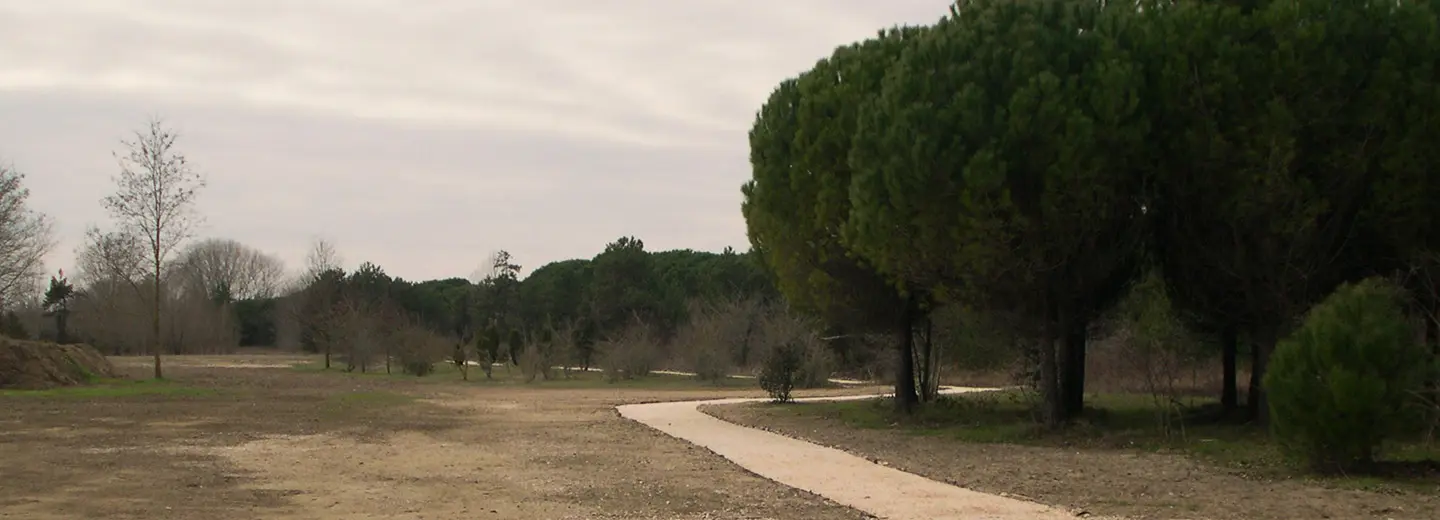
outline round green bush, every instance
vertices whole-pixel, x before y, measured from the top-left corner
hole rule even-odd
[[[1427,357],[1423,346],[1419,345],[1400,305],[1400,290],[1376,278],[1343,286],[1309,311],[1302,326],[1289,338],[1278,344],[1263,382],[1268,393],[1272,433],[1286,454],[1324,472],[1360,469],[1373,462],[1384,441],[1409,426],[1406,409],[1424,382]]]

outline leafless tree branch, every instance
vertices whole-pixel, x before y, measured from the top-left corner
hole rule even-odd
[[[45,215],[32,210],[27,206],[29,190],[23,186],[24,175],[5,165],[0,165],[0,308],[7,307],[26,298],[37,290],[37,284],[44,271],[43,258],[55,245],[52,221]]]

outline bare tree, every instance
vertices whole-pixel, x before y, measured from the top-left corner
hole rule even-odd
[[[12,302],[22,300],[28,294],[35,292],[36,284],[42,275],[44,257],[54,245],[52,221],[47,217],[28,208],[29,190],[23,186],[24,175],[9,167],[0,164],[0,308],[8,307]]]
[[[117,232],[106,233],[92,227],[87,230],[84,244],[75,251],[77,267],[76,281],[78,296],[73,305],[71,326],[95,346],[115,355],[131,352],[137,341],[143,344],[143,330],[137,331],[135,326],[143,314],[143,297],[144,263],[143,254],[133,237]]]
[[[342,260],[333,244],[324,238],[317,238],[314,242],[311,249],[307,254],[305,270],[304,275],[307,281],[314,279],[324,272],[334,269],[340,269]]]
[[[322,238],[316,238],[307,256],[305,267],[300,279],[296,281],[289,297],[288,313],[285,320],[293,330],[299,346],[324,354],[324,368],[328,370],[331,366],[331,355],[334,348],[343,344],[344,333],[352,328],[344,325],[350,312],[342,309],[345,298],[343,274],[338,253],[332,243]]]
[[[173,354],[190,353],[227,353],[239,344],[239,331],[230,303],[216,300],[212,294],[181,280],[176,280],[167,284],[164,318],[161,325],[166,332],[164,342]]]
[[[158,338],[144,321],[152,308],[154,280],[150,276],[146,247],[136,236],[122,232],[105,233],[93,228],[87,232],[86,243],[77,250],[77,293],[71,326],[96,346],[116,354],[140,352],[154,341],[174,353],[224,351],[236,345],[238,338],[235,323],[226,304],[213,300],[213,295],[191,282],[186,271],[173,265],[165,265],[159,289],[162,311],[162,328]]]
[[[818,327],[814,320],[801,315],[781,306],[772,304],[764,313],[759,324],[761,340],[766,350],[760,373],[764,373],[764,366],[790,354],[798,356],[798,365],[793,373],[793,385],[798,388],[817,388],[827,384],[833,372],[834,364],[833,355],[817,333]],[[794,349],[788,353],[784,349]]]
[[[180,257],[179,264],[187,282],[199,288],[213,297],[217,291],[223,290],[232,300],[241,300],[273,297],[279,291],[285,275],[284,263],[280,259],[230,239],[211,238],[194,244],[185,250]]]
[[[693,301],[689,304],[689,321],[679,329],[675,344],[685,346],[683,353],[684,359],[675,360],[689,366],[700,379],[713,382],[723,382],[736,368],[745,368],[758,357],[753,352],[760,341],[762,319],[765,310],[758,299],[754,297],[713,302]]]
[[[604,340],[596,347],[602,354],[602,365],[607,381],[613,382],[623,379],[627,380],[649,376],[659,359],[659,346],[653,328],[642,319],[638,314],[632,313],[630,324],[615,335]]]
[[[134,141],[121,141],[128,151],[123,155],[115,154],[122,170],[116,178],[116,192],[102,200],[104,204],[121,227],[146,246],[149,276],[152,286],[152,350],[154,358],[154,377],[163,378],[160,349],[162,280],[164,263],[175,248],[189,236],[200,218],[192,210],[197,191],[205,186],[205,178],[191,169],[184,155],[175,149],[177,134],[166,128],[160,120],[152,119],[144,129],[136,132]]]
[[[145,254],[143,247],[135,235],[121,231],[117,232],[104,232],[94,226],[86,231],[85,243],[76,253],[80,282],[87,286],[107,282],[120,283],[138,292],[147,275]]]
[[[403,319],[399,312],[387,302],[371,300],[362,296],[351,294],[342,299],[337,305],[335,329],[327,338],[342,348],[346,359],[346,371],[351,372],[358,368],[362,373],[369,372],[371,362],[380,357],[384,359],[387,374],[391,373],[391,361],[395,356],[394,334],[403,327],[398,325]]]

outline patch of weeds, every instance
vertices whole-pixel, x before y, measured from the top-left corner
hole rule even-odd
[[[155,396],[198,397],[215,395],[219,393],[218,389],[191,387],[169,380],[144,379],[134,380],[96,378],[91,385],[82,386],[60,387],[42,390],[0,390],[0,398],[72,398],[81,399],[104,398],[119,398],[137,396]]]
[[[66,356],[66,359],[71,365],[74,371],[79,374],[82,381],[87,384],[92,384],[96,382],[100,379],[94,373],[87,369],[84,365],[74,358]]]
[[[356,417],[364,417],[366,421],[383,417],[395,410],[414,404],[417,399],[413,396],[394,392],[369,390],[365,391],[358,390],[350,392],[330,394],[321,407],[321,413],[330,418],[342,418],[352,419]]]

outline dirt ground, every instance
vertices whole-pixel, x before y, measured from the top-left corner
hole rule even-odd
[[[1403,519],[1426,520],[1440,518],[1440,485],[1431,493],[1386,490],[1382,492],[1339,488],[1297,480],[1267,480],[1175,455],[1107,450],[1081,450],[997,444],[973,444],[939,436],[898,436],[894,430],[852,428],[833,418],[798,413],[792,408],[764,405],[703,406],[700,410],[730,422],[759,428],[843,450],[912,473],[975,490],[1016,497],[1098,515],[1145,519]]]
[[[598,385],[594,388],[418,382],[407,378],[308,372],[285,367],[295,360],[270,356],[167,358],[166,374],[185,390],[131,395],[0,395],[0,518],[44,520],[66,518],[203,518],[214,520],[249,518],[361,519],[523,518],[528,519],[605,518],[741,518],[828,519],[865,518],[861,513],[752,475],[711,453],[619,417],[612,407],[622,403],[762,395],[753,390],[615,388]],[[117,369],[139,379],[147,374],[146,359],[116,358]]]

